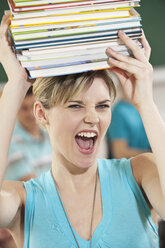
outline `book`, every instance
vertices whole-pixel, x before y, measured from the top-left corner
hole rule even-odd
[[[54,59],[52,56],[51,58],[49,57],[45,59],[37,60],[37,58],[34,60],[20,60],[21,63],[23,67],[25,67],[29,70],[33,70],[37,68],[43,69],[46,68],[59,67],[73,64],[74,63],[78,64],[87,63],[87,61],[92,61],[92,62],[96,60],[105,61],[107,61],[108,57],[106,54],[106,48],[105,48],[101,50],[96,52],[96,51],[92,53],[89,51],[85,52],[82,54],[76,54],[65,55],[58,54],[54,55]],[[126,48],[126,51],[123,47],[123,50],[119,50],[119,52],[128,56],[130,55],[130,53]]]
[[[60,2],[60,3],[53,4],[41,5],[26,7],[15,7],[13,0],[8,0],[9,6],[13,13],[19,13],[34,12],[44,10],[48,10],[60,8],[63,7],[61,8],[74,7],[87,6],[94,5],[102,3],[110,3],[114,2],[116,3],[120,3],[128,1],[129,0],[113,0],[115,1],[107,0],[81,0],[77,2],[69,1],[71,2],[65,2],[65,4]],[[135,0],[131,0],[133,1]],[[138,1],[140,0],[136,0]]]
[[[123,29],[128,36],[132,38],[142,47],[137,40],[141,35],[141,16],[135,11],[133,7],[140,7],[140,0],[54,0],[49,3],[49,0],[8,0],[11,13],[11,23],[9,32],[12,39],[14,50],[18,59],[22,65],[27,70],[29,78],[55,76],[109,68],[108,59],[106,52],[107,47],[111,47],[124,55],[132,56],[132,53],[118,37],[118,30]]]
[[[29,44],[17,45],[14,44],[14,48],[17,52],[17,50],[29,49],[45,47],[57,46],[72,45],[72,46],[78,44],[84,45],[84,43],[96,42],[103,41],[107,41],[111,42],[111,41],[116,39],[117,41],[118,37],[116,36],[112,36],[110,37],[102,37],[94,38],[82,39],[70,41],[65,41],[57,42],[51,41],[53,42],[37,43],[38,44],[33,43]],[[139,32],[137,33],[129,34],[129,37],[134,38],[132,39],[141,37],[141,32]]]
[[[139,1],[134,2],[130,1],[126,2],[123,2],[125,3],[120,2],[113,4],[112,2],[102,3],[101,1],[101,3],[86,5],[79,6],[79,8],[77,8],[77,6],[70,7],[69,5],[65,5],[61,4],[61,9],[59,5],[57,5],[57,7],[53,9],[47,9],[49,10],[44,9],[39,11],[28,12],[18,13],[11,13],[11,20],[14,19],[30,18],[37,17],[45,16],[54,15],[58,13],[59,14],[72,13],[76,13],[77,11],[82,12],[97,11],[95,10],[107,9],[120,10],[121,8],[138,7],[139,5]]]
[[[21,55],[28,56],[37,55],[41,56],[48,53],[53,53],[53,52],[57,53],[61,53],[63,52],[65,53],[77,51],[79,52],[83,50],[87,51],[90,50],[90,51],[97,48],[98,49],[102,47],[107,47],[111,45],[111,46],[115,47],[119,47],[120,50],[120,46],[124,46],[123,42],[122,41],[118,39],[119,40],[111,40],[111,42],[110,43],[106,41],[102,40],[104,41],[95,42],[93,41],[89,43],[87,42],[86,44],[84,41],[83,46],[75,43],[74,47],[72,44],[63,46],[64,45],[55,46],[39,48],[34,48],[26,50],[19,51],[18,55],[16,56],[23,56]]]
[[[45,18],[40,17],[34,18],[16,19],[11,20],[11,27],[26,26],[35,25],[39,25],[57,23],[72,22],[79,21],[94,20],[103,19],[107,19],[121,17],[126,17],[130,16],[130,14],[129,10],[111,11],[113,10],[102,10],[100,11],[95,11],[91,13],[84,13],[65,15],[58,15],[43,17]]]
[[[124,45],[113,45],[106,42],[98,44],[101,46],[97,46],[97,47],[93,45],[92,46],[87,45],[82,47],[81,45],[75,46],[75,50],[71,49],[71,46],[57,49],[48,49],[42,53],[31,52],[23,51],[22,51],[21,55],[20,53],[16,54],[20,62],[23,61],[32,62],[30,61],[46,60],[50,59],[67,58],[77,56],[87,55],[91,55],[101,53],[102,53],[104,57],[107,46],[111,46],[115,51],[121,52],[120,51],[128,51],[127,47]]]
[[[85,54],[77,56],[63,57],[65,58],[59,57],[54,58],[56,59],[48,59],[36,61],[21,61],[22,66],[27,68],[29,70],[33,70],[40,67],[40,69],[46,68],[57,67],[65,66],[65,64],[69,65],[74,63],[81,64],[84,62],[85,63],[87,63],[87,61],[104,60],[106,61],[107,60],[107,56],[106,54],[102,52],[103,53],[89,54]]]
[[[13,37],[15,41],[27,40],[45,38],[52,37],[65,36],[72,35],[85,34],[97,32],[107,31],[118,30],[119,28],[122,29],[126,29],[130,28],[141,27],[141,26],[140,22],[131,22],[129,23],[125,23],[109,25],[99,25],[84,27],[66,28],[61,28],[61,30],[59,30],[59,28],[49,31],[45,30],[40,30],[40,32],[25,33],[23,34],[13,33]]]
[[[29,79],[30,78],[47,77],[55,76],[66,75],[78,73],[82,73],[88,71],[97,70],[106,69],[110,68],[109,63],[108,65],[107,61],[101,61],[97,62],[93,62],[95,63],[90,62],[88,63],[75,65],[67,66],[62,67],[52,68],[37,70],[28,71],[29,75]]]
[[[13,0],[15,8],[16,7],[23,7],[32,6],[47,5],[55,4],[59,3],[74,2],[78,2],[83,0],[51,0],[51,3],[50,0],[42,0],[38,1],[40,0],[34,1],[17,1]],[[114,0],[109,0],[109,2],[114,2]]]
[[[100,25],[112,25],[126,23],[129,25],[130,22],[139,22],[140,24],[141,19],[137,12],[132,8],[131,8],[129,17],[122,18],[118,18],[95,20],[91,20],[80,22],[82,21],[77,22],[69,23],[68,22],[64,23],[51,24],[47,25],[42,25],[19,27],[10,27],[11,32],[15,35],[20,34],[31,33],[36,32],[40,32],[40,30],[45,30],[49,31],[55,29],[59,29],[66,28],[70,29],[73,28]]]
[[[15,45],[20,45],[29,44],[40,43],[42,42],[43,44],[47,42],[56,42],[71,41],[82,39],[99,38],[99,37],[102,38],[114,36],[115,38],[118,37],[118,30],[114,30],[106,31],[103,30],[99,32],[89,33],[85,33],[73,35],[72,34],[68,35],[58,35],[55,37],[49,37],[36,39],[24,40],[19,41],[15,40]],[[129,35],[127,36],[134,34],[132,33],[137,33],[141,34],[141,28],[139,27],[134,27],[136,28],[132,28],[124,29],[124,32]]]

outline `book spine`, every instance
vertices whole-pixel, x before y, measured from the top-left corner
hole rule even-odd
[[[30,77],[33,78],[40,77],[55,76],[71,74],[78,73],[82,73],[86,71],[89,71],[101,69],[107,69],[111,67],[107,64],[107,61],[102,61],[104,62],[89,63],[72,66],[69,66],[57,68],[43,69],[39,70],[29,71]]]
[[[41,19],[35,21],[34,23],[34,20],[29,20],[29,23],[21,24],[16,24],[19,22],[15,21],[12,21],[10,27],[24,27],[28,26],[43,25],[55,24],[62,23],[70,22],[70,23],[82,21],[99,20],[115,18],[122,18],[130,16],[129,10],[128,12],[121,14],[118,17],[118,13],[114,14],[115,15],[110,15],[108,11],[108,13],[104,12],[105,13],[100,13],[100,15],[97,14],[97,16],[95,13],[83,15],[73,15],[66,17],[68,16],[59,16],[55,18],[45,18],[45,20],[43,21],[39,20]],[[56,18],[56,22],[55,20]]]

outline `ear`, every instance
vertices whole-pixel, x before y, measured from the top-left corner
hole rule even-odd
[[[33,111],[35,117],[37,121],[40,125],[45,126],[49,123],[46,113],[46,109],[45,109],[40,101],[36,101],[34,104]]]

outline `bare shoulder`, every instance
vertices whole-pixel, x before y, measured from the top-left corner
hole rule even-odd
[[[141,187],[142,184],[144,179],[146,182],[146,180],[154,177],[158,175],[157,169],[156,167],[156,163],[154,157],[152,153],[145,153],[138,155],[131,159],[131,165],[133,173],[134,176],[137,182]]]
[[[2,194],[5,194],[9,196],[14,195],[16,196],[17,194],[20,199],[22,204],[25,205],[26,197],[26,193],[23,182],[19,181],[4,181],[2,185]]]

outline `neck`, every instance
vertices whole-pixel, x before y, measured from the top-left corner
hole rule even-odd
[[[54,158],[53,161],[55,161],[52,165],[52,175],[58,186],[60,190],[63,190],[65,188],[70,188],[73,192],[78,191],[80,191],[85,188],[86,188],[91,182],[92,184],[95,179],[97,171],[97,162],[96,160],[95,164],[88,168],[80,168],[75,165],[72,164],[67,161],[63,162],[65,161],[58,160],[57,158]]]
[[[34,129],[29,130],[29,133],[37,139],[40,139],[42,135],[40,128],[38,126],[36,127],[32,128]]]
[[[41,137],[41,131],[38,125],[36,124],[32,126],[27,126],[23,125],[20,121],[21,126],[30,134],[34,137],[38,139],[42,138]]]

